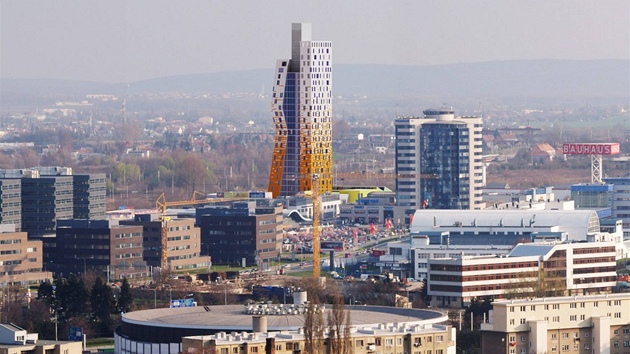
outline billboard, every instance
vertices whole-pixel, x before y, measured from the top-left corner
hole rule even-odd
[[[564,143],[563,146],[563,154],[578,155],[612,155],[620,153],[620,143]]]
[[[187,298],[189,299],[172,299],[171,302],[171,308],[190,307],[194,307],[197,305],[196,304],[192,298]]]
[[[345,241],[320,241],[320,249],[323,250],[330,250],[341,251],[345,250]]]

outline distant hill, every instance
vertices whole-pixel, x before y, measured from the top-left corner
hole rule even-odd
[[[613,97],[630,97],[630,62],[626,60],[603,60],[581,61],[555,60],[537,60],[533,61],[506,61],[428,66],[360,65],[334,65],[333,88],[335,95],[363,95],[383,97],[420,96],[478,97],[482,96],[505,97],[553,97],[562,96]],[[137,93],[186,92],[190,93],[209,92],[219,93],[234,92],[270,92],[273,81],[273,69],[266,69],[176,76],[152,79],[130,83],[129,92]],[[42,95],[80,95],[91,93],[121,94],[127,91],[127,83],[114,84],[57,80],[29,80],[1,79],[3,99],[23,94],[31,96]]]

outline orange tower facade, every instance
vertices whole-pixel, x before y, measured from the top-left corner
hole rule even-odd
[[[292,59],[282,59],[277,61],[272,98],[272,110],[275,129],[275,138],[272,163],[270,173],[268,190],[275,196],[292,196],[302,191],[312,190],[313,184],[313,173],[318,175],[319,193],[332,192],[332,45],[329,41],[311,41],[311,24],[301,23],[293,23],[292,28]]]

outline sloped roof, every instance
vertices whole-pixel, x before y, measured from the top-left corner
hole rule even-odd
[[[517,244],[514,248],[508,255],[510,257],[535,256],[543,256],[550,252],[554,247],[554,245],[544,244]]]

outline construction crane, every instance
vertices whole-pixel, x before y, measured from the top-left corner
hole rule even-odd
[[[161,263],[162,269],[166,269],[168,267],[167,240],[168,229],[167,224],[170,218],[165,216],[166,210],[168,207],[179,206],[186,206],[206,204],[240,200],[249,198],[240,197],[234,198],[207,198],[206,194],[194,191],[190,199],[181,201],[167,201],[164,192],[156,199],[156,209],[161,212],[161,247],[162,251],[161,256]],[[204,199],[199,198],[200,196]]]

